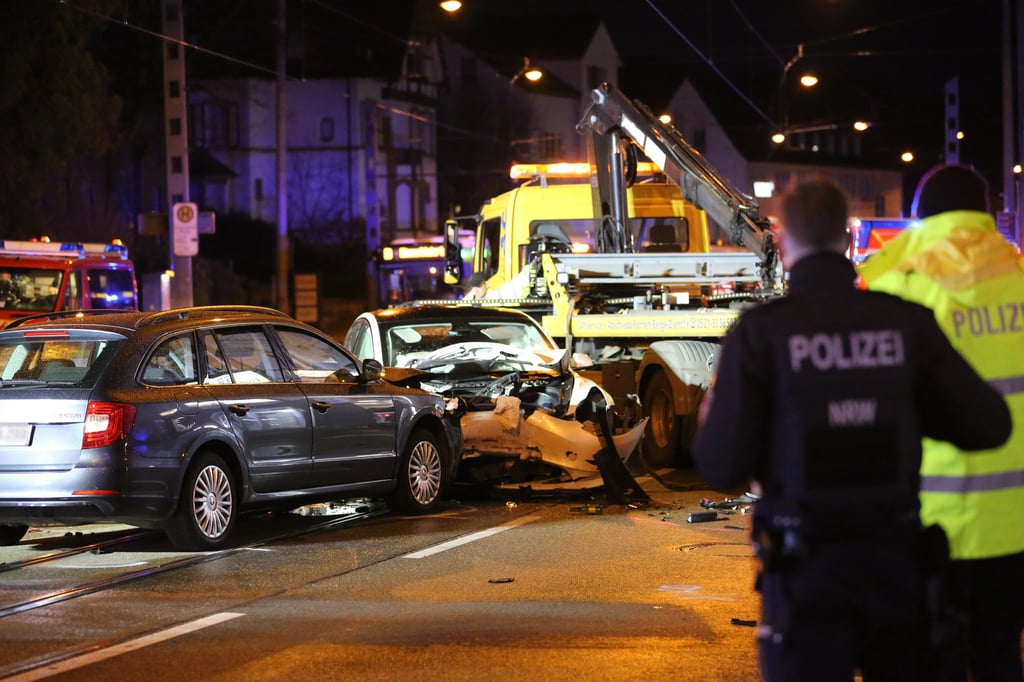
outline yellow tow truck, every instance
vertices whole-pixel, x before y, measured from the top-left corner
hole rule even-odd
[[[606,83],[592,93],[593,100],[577,128],[589,136],[589,163],[517,167],[512,175],[525,181],[519,186],[485,202],[477,217],[471,277],[464,277],[455,220],[447,225],[446,281],[466,287],[465,304],[516,307],[531,313],[571,352],[586,352],[597,362],[600,382],[620,406],[635,395],[649,421],[644,440],[644,458],[652,467],[682,462],[688,450],[699,403],[709,384],[717,345],[745,307],[781,293],[782,279],[774,237],[755,200],[732,186],[672,127],[659,121],[646,107]],[[709,214],[735,245],[724,248],[712,243],[709,230]]]

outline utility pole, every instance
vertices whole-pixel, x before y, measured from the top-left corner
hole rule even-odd
[[[161,4],[161,24],[163,34],[171,39],[163,42],[165,155],[166,161],[169,261],[174,275],[170,283],[171,307],[187,307],[193,305],[192,257],[197,252],[198,242],[197,214],[194,205],[189,204],[189,167],[187,125],[187,105],[184,51],[182,47],[184,39],[182,0],[164,0]]]
[[[287,59],[286,0],[278,0],[277,7],[278,22],[277,29],[276,121],[276,171],[278,222],[277,244],[276,307],[283,312],[290,314],[289,278],[290,250],[287,216],[288,209],[287,194],[287,118],[286,75]]]
[[[1021,89],[1024,82],[1024,75],[1018,71],[1024,64],[1020,50],[1016,46],[1015,35],[1019,35],[1024,25],[1024,17],[1021,17],[1019,0],[1002,0],[1003,23],[1002,42],[1002,121],[1003,148],[1002,171],[1004,204],[1003,208],[1012,223],[1009,237],[1019,244],[1023,213],[1021,203],[1020,190],[1021,174],[1015,171],[1017,164],[1024,163],[1024,150],[1021,146],[1024,141],[1019,113],[1019,105],[1022,96]],[[1014,75],[1015,66],[1018,70],[1016,81]]]

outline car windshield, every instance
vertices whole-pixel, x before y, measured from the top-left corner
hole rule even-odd
[[[29,385],[56,384],[66,386],[91,387],[102,370],[109,362],[121,342],[107,338],[69,339],[66,334],[62,336],[16,336],[0,339],[0,388]]]
[[[460,320],[456,322],[413,322],[391,326],[384,331],[382,342],[385,366],[409,367],[436,351],[457,344],[481,343],[486,344],[504,344],[514,350],[549,353],[558,349],[532,323],[513,320],[496,320],[484,321]]]
[[[63,278],[63,273],[60,269],[7,267],[0,270],[0,308],[46,312],[55,310],[57,297]]]
[[[136,307],[134,278],[132,272],[126,269],[97,269],[89,269],[88,276],[91,300],[91,307],[95,309],[132,309]]]

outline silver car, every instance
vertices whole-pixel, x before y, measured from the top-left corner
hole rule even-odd
[[[461,461],[462,439],[458,404],[421,390],[393,385],[382,378],[379,363],[359,361],[326,335],[275,310],[243,306],[189,308],[153,313],[128,311],[40,316],[19,321],[0,333],[0,544],[19,542],[29,526],[110,521],[165,530],[175,547],[208,551],[226,546],[240,514],[359,496],[382,496],[403,513],[433,510]]]

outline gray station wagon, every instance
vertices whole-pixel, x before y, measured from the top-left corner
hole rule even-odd
[[[320,331],[272,309],[244,306],[215,306],[152,312],[65,313],[25,318],[0,332],[0,544],[16,544],[32,525],[75,524],[106,521],[164,529],[176,548],[209,551],[226,546],[237,519],[244,513],[363,496],[384,496],[395,510],[411,513],[433,510],[458,466],[462,449],[459,404],[428,393],[386,383],[378,362],[361,362]]]

